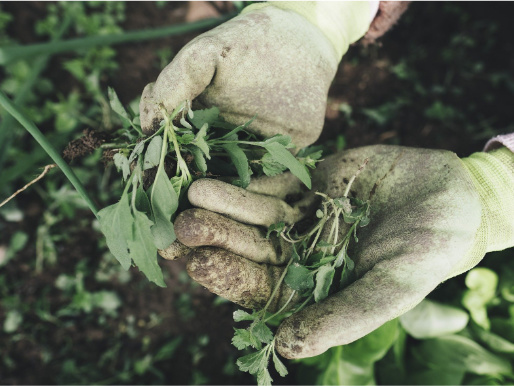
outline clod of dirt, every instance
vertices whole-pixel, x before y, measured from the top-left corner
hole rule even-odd
[[[92,153],[95,149],[99,147],[106,141],[107,137],[105,133],[98,132],[94,130],[88,128],[83,131],[83,136],[75,140],[71,141],[63,151],[63,156],[66,161],[72,161],[76,158],[80,158]]]

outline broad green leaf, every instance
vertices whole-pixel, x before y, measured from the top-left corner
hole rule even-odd
[[[258,386],[271,386],[273,380],[272,379],[267,368],[263,368],[258,371],[257,376],[257,382]]]
[[[280,163],[289,169],[291,173],[301,180],[310,190],[311,188],[311,181],[309,173],[306,167],[299,162],[281,143],[277,142],[273,142],[269,143],[264,143],[264,146],[271,155],[275,160],[276,162]]]
[[[143,165],[143,170],[147,170],[155,167],[159,165],[161,155],[163,139],[161,136],[155,136],[150,142],[145,153]]]
[[[246,129],[254,120],[257,117],[255,116],[248,121],[244,124],[240,126],[238,126],[233,129],[228,133],[219,138],[221,140],[226,140],[229,138],[234,136],[239,132]],[[223,127],[221,125],[220,126],[218,121],[217,124],[217,126]]]
[[[113,158],[114,163],[117,169],[117,170],[122,172],[123,180],[127,180],[130,174],[130,164],[126,156],[120,153],[116,153]]]
[[[251,374],[256,374],[259,370],[267,368],[267,364],[266,347],[256,352],[246,355],[237,359],[236,363],[241,371],[249,372]]]
[[[255,335],[254,335],[247,329],[234,329],[235,333],[232,339],[232,343],[237,349],[241,350],[246,348],[250,346],[259,350],[262,346],[260,342]]]
[[[413,349],[417,358],[431,368],[441,371],[464,371],[479,374],[489,374],[493,375],[502,374],[508,374],[512,372],[512,367],[508,360],[491,353],[475,342],[470,339],[463,336],[455,335],[447,335],[447,336],[424,340],[420,345],[414,347]]]
[[[460,331],[467,325],[469,318],[466,312],[458,308],[440,304],[430,300],[425,299],[410,311],[400,316],[400,321],[404,329],[412,336],[418,339],[426,339],[455,333]]]
[[[315,287],[314,286],[313,272],[301,265],[297,263],[292,263],[289,267],[286,275],[284,280],[287,285],[294,290],[301,291],[308,289]]]
[[[111,205],[99,211],[98,215],[101,229],[106,238],[107,244],[110,251],[120,263],[125,270],[128,270],[131,264],[131,257],[129,253],[129,248],[128,241],[133,238],[132,225],[134,221],[129,204],[128,194],[124,193],[118,203]]]
[[[272,331],[268,328],[264,322],[260,321],[258,322],[254,322],[250,328],[250,331],[254,334],[257,339],[263,343],[270,343],[273,339],[273,335]]]
[[[280,360],[277,355],[274,349],[273,352],[273,361],[276,371],[283,377],[287,375],[288,373],[286,366]]]
[[[274,176],[281,173],[287,169],[285,166],[278,162],[272,157],[270,153],[266,153],[261,159],[263,170],[264,173],[268,176]]]
[[[133,162],[136,158],[138,156],[143,152],[145,144],[145,141],[141,141],[137,143],[131,153],[128,159],[129,164]]]
[[[207,165],[206,161],[204,157],[204,153],[202,151],[199,147],[193,145],[192,147],[191,145],[191,151],[193,155],[196,166],[197,167],[199,171],[205,174],[207,171]]]
[[[152,215],[151,205],[147,195],[144,191],[142,185],[139,185],[137,189],[136,194],[135,205],[137,209],[138,210],[144,213],[151,219]]]
[[[157,172],[156,178],[151,190],[151,201],[154,223],[151,229],[151,231],[155,245],[159,249],[166,249],[176,238],[173,225],[171,221],[171,217],[177,209],[178,205],[178,196],[166,174],[161,169],[161,173]]]
[[[233,320],[236,322],[254,320],[255,318],[255,316],[246,312],[242,310],[236,310],[233,314]]]
[[[148,279],[161,287],[166,287],[161,269],[157,262],[157,248],[153,242],[152,233],[150,229],[152,222],[148,219],[146,215],[139,211],[135,211],[134,216],[134,221],[132,225],[133,233],[133,238],[127,241],[130,251],[130,255],[134,262],[141,272],[143,272]]]
[[[193,142],[193,144],[197,146],[205,155],[207,159],[211,159],[210,154],[209,155],[210,150],[208,145],[205,139],[207,132],[208,125],[204,124],[199,131],[196,136]]]
[[[490,327],[490,323],[487,314],[487,310],[486,306],[495,298],[496,290],[498,283],[498,275],[493,271],[487,268],[475,268],[468,272],[465,281],[466,285],[469,289],[465,292],[462,301],[465,308],[469,310],[472,318],[477,324],[488,330]]]
[[[278,134],[274,136],[267,139],[263,142],[265,147],[266,146],[272,143],[278,143],[285,147],[286,147],[291,144],[291,137],[286,135],[285,135]]]
[[[249,185],[250,181],[250,171],[249,166],[248,159],[243,150],[233,143],[228,144],[224,144],[222,147],[226,150],[230,157],[236,169],[239,176],[240,180],[241,187],[245,188]]]
[[[212,125],[218,118],[219,114],[219,110],[216,106],[211,108],[202,110],[198,110],[194,112],[194,117],[190,119],[193,124],[196,128],[200,130],[204,124]]]
[[[119,115],[125,127],[131,126],[132,124],[132,120],[120,101],[116,93],[113,89],[109,87],[108,90],[108,96],[111,108],[115,112]]]
[[[315,302],[319,302],[327,297],[335,274],[335,269],[329,264],[326,265],[319,268],[316,274],[316,285],[313,293]]]

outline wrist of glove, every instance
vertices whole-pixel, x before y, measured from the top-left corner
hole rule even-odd
[[[388,146],[371,146],[348,151],[328,157],[313,173],[314,190],[323,192],[334,198],[342,196],[348,182],[366,158],[370,161],[352,185],[352,194],[371,203],[370,225],[359,229],[359,242],[351,246],[349,253],[355,264],[355,283],[320,302],[309,306],[285,320],[277,330],[277,350],[286,358],[298,358],[318,355],[333,346],[350,343],[412,308],[441,282],[474,266],[490,248],[513,246],[512,233],[497,244],[490,225],[496,223],[490,213],[502,213],[513,208],[494,204],[501,203],[514,187],[513,153],[490,153],[486,158],[494,157],[495,171],[501,171],[506,191],[502,193],[494,189],[485,194],[477,188],[477,175],[490,174],[484,171],[491,163],[476,163],[477,154],[462,161],[451,152]],[[193,205],[203,208],[184,212],[176,220],[176,235],[184,245],[194,248],[189,255],[188,268],[191,277],[212,291],[245,307],[261,308],[268,299],[289,253],[288,246],[277,239],[265,239],[266,227],[278,221],[293,223],[314,213],[317,205],[310,192],[304,192],[303,198],[291,203],[287,195],[297,196],[301,188],[289,174],[254,180],[251,192],[218,181],[200,180],[191,185],[189,197]],[[275,308],[280,307],[292,292],[284,284],[275,301]],[[487,247],[480,249],[476,247],[485,226],[488,230]],[[514,212],[504,213],[502,226],[511,226]],[[496,180],[492,179],[486,183],[493,187]]]

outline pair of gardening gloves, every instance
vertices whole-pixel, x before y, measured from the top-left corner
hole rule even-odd
[[[442,282],[474,267],[487,252],[514,246],[514,154],[506,147],[460,159],[453,152],[392,146],[370,146],[345,151],[326,157],[312,173],[313,189],[308,192],[295,177],[288,173],[272,177],[255,178],[246,190],[218,180],[201,179],[191,185],[188,196],[194,208],[181,213],[174,222],[178,241],[161,254],[169,259],[187,255],[187,269],[191,277],[213,292],[245,307],[263,308],[290,257],[291,245],[277,237],[266,238],[266,228],[277,222],[292,224],[314,214],[319,204],[313,191],[322,192],[333,198],[342,197],[350,180],[367,159],[367,164],[352,184],[351,195],[371,203],[370,224],[358,230],[358,242],[351,245],[350,254],[355,263],[355,282],[321,302],[307,307],[283,321],[276,334],[276,348],[285,358],[300,358],[318,355],[333,346],[350,343],[414,307]],[[322,131],[328,90],[339,63],[348,46],[367,32],[377,10],[375,5],[364,2],[332,3],[278,3],[252,4],[237,17],[192,40],[162,72],[155,83],[145,87],[140,107],[141,123],[147,131],[159,124],[161,102],[169,112],[184,100],[193,100],[201,106],[218,106],[225,121],[241,125],[257,115],[251,126],[253,131],[264,136],[283,134],[291,136],[298,149],[314,142]],[[289,298],[291,290],[283,284],[272,306],[277,309]]]

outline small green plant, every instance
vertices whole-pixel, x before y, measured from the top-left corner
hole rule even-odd
[[[162,274],[157,262],[157,250],[168,248],[175,239],[173,221],[185,193],[194,179],[212,175],[231,176],[237,174],[239,178],[234,181],[237,186],[248,187],[252,174],[274,175],[289,170],[309,188],[311,187],[310,176],[306,165],[313,167],[321,153],[313,153],[297,160],[288,149],[294,147],[289,136],[278,135],[262,141],[247,130],[253,119],[240,126],[232,125],[222,120],[217,108],[193,111],[186,100],[171,113],[161,106],[163,118],[160,128],[154,133],[146,136],[138,125],[138,116],[124,108],[113,90],[109,90],[111,105],[121,118],[125,126],[115,144],[106,146],[115,147],[113,159],[126,184],[120,201],[99,211],[101,230],[105,234],[109,249],[126,270],[133,262],[150,280],[160,286],[165,286]],[[123,138],[129,139],[124,143],[120,143]]]
[[[349,284],[354,267],[354,263],[347,253],[352,238],[358,243],[357,228],[369,225],[370,202],[348,197],[352,183],[366,164],[366,160],[349,182],[342,197],[332,199],[328,195],[317,192],[322,198],[321,208],[317,210],[316,215],[319,220],[308,232],[298,236],[293,225],[287,227],[283,222],[269,226],[268,235],[275,233],[293,245],[293,254],[276,285],[265,307],[261,310],[254,310],[252,314],[239,310],[234,313],[234,321],[253,321],[247,329],[236,329],[232,342],[240,351],[249,347],[257,350],[238,359],[237,364],[240,370],[256,375],[259,385],[269,385],[273,381],[267,368],[271,357],[276,370],[282,376],[288,375],[288,371],[275,352],[275,340],[274,335],[268,324],[272,325],[297,312],[313,301],[317,303],[323,300],[334,290],[340,290]],[[292,290],[289,300],[276,312],[271,314],[268,309],[283,282]],[[290,304],[297,293],[300,299],[291,309]],[[341,223],[348,224],[348,230],[341,232],[340,227]],[[333,283],[337,271],[340,276],[339,284]]]

